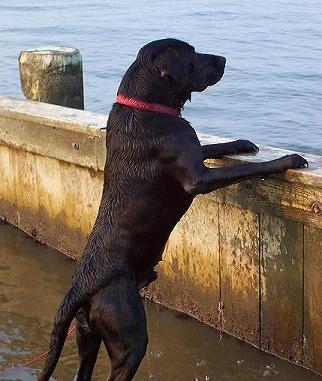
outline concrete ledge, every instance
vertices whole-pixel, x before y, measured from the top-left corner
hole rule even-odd
[[[311,166],[307,169],[286,171],[285,175],[263,180],[246,181],[195,199],[192,206],[174,229],[164,253],[164,260],[158,267],[159,278],[147,291],[147,295],[157,301],[190,314],[218,328],[228,332],[261,348],[322,373],[322,260],[322,157],[304,154]],[[0,97],[0,215],[40,241],[52,246],[75,258],[80,256],[95,219],[101,196],[105,155],[105,133],[99,130],[106,125],[107,116],[40,103]],[[232,165],[238,162],[270,160],[292,152],[269,147],[261,147],[260,155],[232,157],[206,162],[210,166]],[[216,143],[226,140],[218,137],[200,134],[201,143]]]

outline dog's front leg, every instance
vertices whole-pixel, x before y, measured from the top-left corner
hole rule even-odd
[[[202,171],[195,173],[194,172],[193,181],[191,175],[183,185],[186,191],[193,196],[200,194],[204,194],[229,185],[245,180],[258,177],[266,177],[269,175],[281,173],[291,168],[302,168],[308,166],[307,162],[302,156],[295,154],[291,154],[275,160],[259,163],[252,163],[214,169],[203,167]]]
[[[247,140],[240,139],[235,141],[224,143],[213,144],[207,145],[202,146],[203,160],[208,159],[215,159],[220,158],[225,155],[232,155],[248,153],[252,153],[256,154],[260,149],[253,143]]]

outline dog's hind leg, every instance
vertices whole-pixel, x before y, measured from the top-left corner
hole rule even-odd
[[[79,367],[77,375],[74,381],[87,381],[91,380],[92,373],[93,371],[97,356],[102,340],[101,336],[91,329],[89,321],[89,316],[87,308],[83,308],[78,311],[76,315],[77,325],[77,334],[76,338],[78,347],[79,359]]]
[[[108,287],[103,290],[96,296],[91,307],[91,321],[99,333],[102,337],[110,358],[111,366],[109,381],[130,381],[134,376],[145,354],[148,340],[146,325],[146,317],[143,305],[138,289],[137,283],[135,279],[121,278],[116,280]]]

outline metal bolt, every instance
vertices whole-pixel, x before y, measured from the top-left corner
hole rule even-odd
[[[322,203],[321,203],[317,201],[315,203],[314,201],[311,208],[313,213],[317,215],[322,215]]]
[[[79,150],[80,148],[80,146],[78,142],[73,142],[72,145],[75,150]]]

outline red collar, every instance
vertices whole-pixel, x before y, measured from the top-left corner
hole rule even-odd
[[[116,103],[122,104],[131,107],[143,110],[162,113],[173,115],[180,117],[181,113],[179,109],[166,106],[161,104],[153,103],[148,103],[132,98],[127,97],[120,94],[116,96]]]

